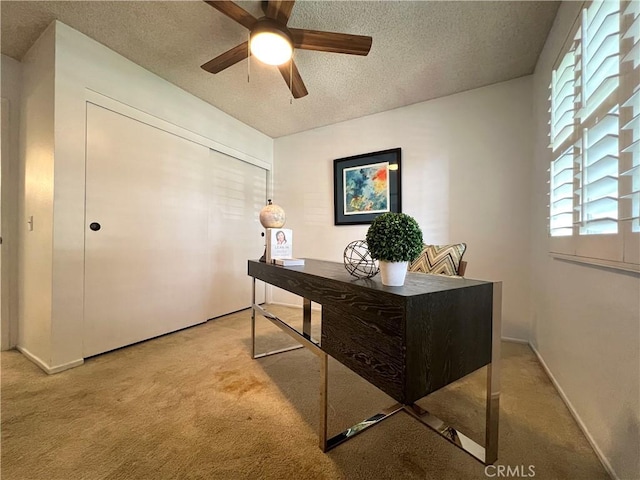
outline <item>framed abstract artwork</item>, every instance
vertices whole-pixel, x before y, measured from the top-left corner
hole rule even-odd
[[[334,225],[344,225],[369,224],[379,215],[386,212],[401,212],[401,148],[370,153],[334,160]]]

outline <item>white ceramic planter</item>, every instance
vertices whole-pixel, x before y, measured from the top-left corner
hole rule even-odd
[[[388,286],[403,286],[408,268],[408,262],[389,262],[380,260],[379,262],[382,284]]]

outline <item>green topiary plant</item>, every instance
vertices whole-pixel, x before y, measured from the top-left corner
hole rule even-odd
[[[374,259],[390,262],[411,262],[418,257],[423,248],[423,237],[420,227],[414,218],[406,214],[389,212],[378,216],[372,223],[367,231],[366,238],[370,253]]]

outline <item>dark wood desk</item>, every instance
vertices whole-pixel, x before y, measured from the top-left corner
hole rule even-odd
[[[255,312],[262,314],[321,358],[321,405],[320,446],[325,451],[398,411],[406,411],[486,464],[497,460],[499,381],[499,355],[501,296],[501,283],[414,273],[409,273],[403,287],[383,287],[378,276],[371,279],[356,279],[339,263],[307,259],[304,266],[282,267],[254,261],[248,261],[248,274],[254,278],[254,296],[252,316],[252,341],[255,346]],[[326,439],[326,368],[327,354],[337,360],[396,400],[398,404],[330,439]],[[486,449],[414,404],[419,399],[488,364]],[[303,297],[303,332],[297,331],[255,303],[255,279],[260,280]],[[321,340],[311,338],[311,301],[322,305]],[[288,350],[255,355],[255,347],[251,355],[255,358]]]

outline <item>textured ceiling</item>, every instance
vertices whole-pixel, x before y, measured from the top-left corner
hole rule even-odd
[[[295,60],[310,94],[291,103],[288,89],[276,68],[251,62],[250,80],[247,84],[247,60],[243,61],[216,75],[202,71],[200,65],[247,39],[247,30],[201,1],[71,1],[13,1],[1,0],[1,53],[19,60],[52,20],[58,19],[234,117],[274,138],[531,74],[557,11],[559,2],[501,1],[497,2],[423,1],[297,1],[288,26],[373,36],[372,51],[365,57],[311,51],[295,50]],[[261,16],[260,2],[237,2],[257,17]]]

